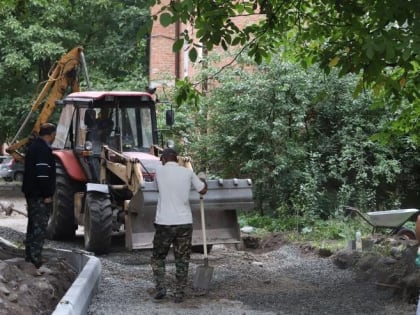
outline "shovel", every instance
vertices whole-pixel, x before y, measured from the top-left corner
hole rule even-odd
[[[213,272],[213,268],[208,265],[207,245],[206,234],[206,228],[204,212],[204,204],[203,197],[204,196],[200,195],[200,208],[203,239],[204,264],[205,265],[196,267],[196,272],[193,279],[193,288],[200,292],[204,294],[208,292],[209,286],[212,276]]]

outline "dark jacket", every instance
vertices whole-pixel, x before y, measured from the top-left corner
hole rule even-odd
[[[42,138],[38,138],[32,142],[28,148],[25,158],[25,165],[23,182],[22,187],[22,191],[25,195],[26,198],[43,198],[52,197],[55,191],[56,175],[55,159],[50,146]]]

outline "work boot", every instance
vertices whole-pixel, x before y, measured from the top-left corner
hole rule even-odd
[[[28,256],[26,256],[25,259],[26,262],[31,262],[38,270],[44,262],[42,259],[43,258],[36,258]]]
[[[45,262],[41,259],[43,258],[32,258],[31,261],[36,268],[39,269],[42,265]]]
[[[157,291],[154,297],[155,300],[159,300],[163,299],[166,295],[166,288],[157,288],[156,291]]]
[[[33,262],[34,266],[38,269],[41,267],[43,262],[40,260],[34,260]]]

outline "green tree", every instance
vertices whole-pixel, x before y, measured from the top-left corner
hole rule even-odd
[[[184,132],[190,139],[189,151],[201,169],[205,167],[215,176],[228,177],[250,177],[254,181],[257,206],[262,212],[274,215],[279,211],[288,215],[298,212],[309,220],[316,218],[327,218],[344,205],[348,204],[365,209],[387,209],[407,204],[409,198],[413,198],[418,187],[414,173],[417,159],[405,162],[400,160],[401,155],[413,157],[415,149],[405,142],[400,142],[398,147],[386,147],[370,139],[393,115],[382,108],[371,109],[372,97],[367,91],[355,100],[351,92],[357,84],[357,78],[353,76],[340,77],[334,72],[324,76],[315,66],[306,70],[296,65],[280,62],[276,57],[271,63],[263,63],[252,72],[240,68],[227,70],[217,76],[220,84],[209,93],[200,106],[200,119],[194,119],[196,125],[189,124],[187,120],[183,120]],[[406,178],[407,173],[412,174],[411,178]],[[182,107],[177,112],[187,110]],[[201,132],[196,132],[199,125]]]
[[[54,62],[75,46],[83,46],[93,87],[97,89],[144,89],[147,84],[147,68],[146,39],[138,36],[149,19],[149,8],[146,1],[138,0],[115,1],[109,0],[70,0],[52,1],[40,0],[36,1],[2,0],[0,8],[0,40],[2,44],[0,51],[0,79],[2,83],[0,87],[1,96],[0,101],[0,143],[13,136],[21,122],[20,118],[26,115],[31,105],[31,99],[37,96]],[[86,89],[86,83],[82,79],[82,88]]]

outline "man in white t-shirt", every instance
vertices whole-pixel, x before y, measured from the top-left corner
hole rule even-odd
[[[189,194],[192,186],[201,194],[207,193],[207,184],[197,176],[192,170],[179,165],[177,157],[177,152],[170,148],[166,148],[161,155],[161,162],[164,165],[156,170],[156,180],[159,192],[155,222],[155,232],[151,262],[156,288],[156,292],[155,299],[160,300],[166,296],[165,273],[165,259],[172,244],[175,258],[176,276],[175,302],[179,303],[183,301],[185,288],[187,284],[188,270],[191,252],[192,236],[192,214],[189,202]]]

